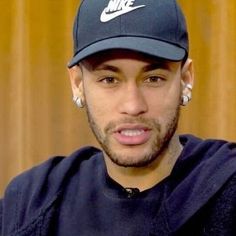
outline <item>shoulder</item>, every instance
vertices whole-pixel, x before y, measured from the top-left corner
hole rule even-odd
[[[218,163],[236,162],[236,143],[223,140],[213,139],[201,139],[191,135],[182,135],[181,137],[180,135],[180,140],[184,148],[182,153],[179,159],[186,160],[188,159],[194,162],[203,163],[207,163],[211,162],[211,164],[216,163],[220,164]]]
[[[196,137],[192,135],[181,135],[180,137],[180,141],[184,147],[185,151],[187,152],[191,151],[192,152],[203,152],[209,155],[218,151],[222,151],[236,155],[236,143],[234,142],[230,142],[225,140],[217,139],[203,139]]]
[[[181,172],[185,172],[188,176],[192,176],[191,181],[194,181],[194,177],[205,185],[208,183],[213,184],[211,187],[221,185],[227,181],[230,177],[236,173],[236,144],[232,142],[228,142],[224,140],[216,140],[212,139],[204,140],[189,135],[180,137],[181,142],[184,147],[181,155],[178,161],[178,165],[181,169]]]
[[[180,137],[180,140],[184,148],[174,169],[171,178],[172,190],[166,202],[166,211],[172,214],[169,220],[170,227],[176,229],[185,223],[201,209],[205,209],[208,203],[218,207],[223,206],[232,207],[232,201],[235,205],[236,197],[236,144],[221,140],[212,140],[214,139],[203,140],[190,135],[185,135]],[[226,204],[222,204],[225,200],[228,199]],[[181,209],[177,211],[176,209]]]
[[[2,200],[3,207],[2,210],[2,215],[5,222],[8,222],[7,228],[12,229],[17,226],[24,225],[46,209],[60,194],[73,176],[80,170],[81,166],[92,165],[101,159],[101,151],[92,147],[85,147],[75,152],[71,155],[67,157],[61,156],[54,157],[41,164],[26,171],[13,179],[8,186],[5,192],[4,198]]]
[[[225,188],[230,182],[231,190],[236,190],[235,178],[236,174],[236,144],[232,142],[228,142],[224,140],[215,140],[213,139],[203,140],[193,136],[188,135],[180,137],[181,142],[184,147],[180,157],[173,172],[173,178],[177,180],[175,182],[178,187],[177,189],[179,194],[185,193],[190,203],[196,202],[195,206],[204,204],[219,191]]]
[[[13,179],[10,183],[7,189],[6,194],[17,191],[18,188],[21,191],[27,190],[28,194],[35,190],[43,188],[43,185],[47,184],[47,189],[46,190],[51,192],[56,191],[59,189],[63,181],[70,176],[75,172],[79,170],[80,166],[84,163],[89,162],[99,154],[102,152],[94,147],[86,147],[81,149],[66,157],[64,156],[56,156],[49,159],[41,164],[30,169],[24,172]],[[48,187],[50,185],[50,190]]]

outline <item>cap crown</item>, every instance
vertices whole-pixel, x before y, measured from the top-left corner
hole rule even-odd
[[[175,0],[96,0],[84,0],[81,4],[75,20],[74,29],[74,55],[79,53],[97,43],[108,40],[122,38],[131,39],[129,38],[149,39],[174,45],[184,50],[186,55],[188,52],[188,37],[185,20],[181,10]],[[96,50],[89,51],[88,54],[96,53],[96,52],[100,51],[96,46]],[[117,48],[123,48],[121,41]],[[100,49],[105,51],[104,45]],[[139,41],[143,43],[149,41]],[[108,44],[106,49],[110,49]],[[80,55],[84,57],[89,55]],[[113,45],[112,48],[116,48]]]

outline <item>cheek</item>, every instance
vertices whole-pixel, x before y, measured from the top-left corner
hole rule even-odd
[[[119,91],[115,91],[111,89],[106,89],[104,88],[100,85],[98,85],[90,78],[91,81],[88,80],[84,82],[84,91],[85,101],[90,110],[100,116],[110,115],[110,116],[114,113],[116,108],[119,101],[120,93]]]
[[[165,94],[163,94],[163,99],[165,104],[167,108],[171,109],[172,108],[176,108],[177,105],[178,107],[180,103],[181,89],[181,85],[178,79],[175,79],[174,81],[168,89],[168,90],[165,91]]]
[[[154,111],[159,113],[161,116],[164,112],[165,113],[168,111],[174,110],[179,106],[180,102],[180,97],[181,93],[179,87],[177,86],[172,86],[167,89],[160,91],[158,91],[151,93],[146,94],[146,98],[148,98],[148,102],[149,110],[150,112]]]
[[[169,86],[168,89],[163,90],[159,93],[153,94],[152,95],[149,100],[148,105],[149,103],[149,116],[153,118],[156,118],[161,125],[162,127],[162,132],[166,132],[166,130],[178,118],[180,103],[180,86],[177,84],[173,84],[173,86]]]
[[[108,99],[104,98],[104,96],[101,96],[97,91],[95,92],[94,93],[92,89],[88,91],[85,90],[85,94],[84,92],[86,105],[88,111],[90,115],[97,124],[102,127],[107,123],[108,119],[111,115],[111,103],[109,103]]]

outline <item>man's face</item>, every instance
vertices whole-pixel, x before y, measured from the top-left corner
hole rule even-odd
[[[181,93],[181,63],[161,60],[130,51],[113,51],[99,56],[93,56],[81,63],[82,74],[83,78],[81,83],[87,111],[89,123],[93,132],[105,153],[105,157],[110,159],[118,165],[128,167],[139,167],[149,165],[166,148],[176,130],[179,114],[179,108]]]

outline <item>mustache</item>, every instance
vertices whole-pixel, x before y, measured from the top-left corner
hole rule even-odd
[[[107,124],[107,125],[104,129],[105,133],[112,133],[118,126],[126,124],[137,124],[145,127],[149,129],[156,130],[160,132],[161,128],[161,126],[158,120],[156,119],[147,118],[141,117],[130,118],[126,117],[116,121],[112,121]]]

